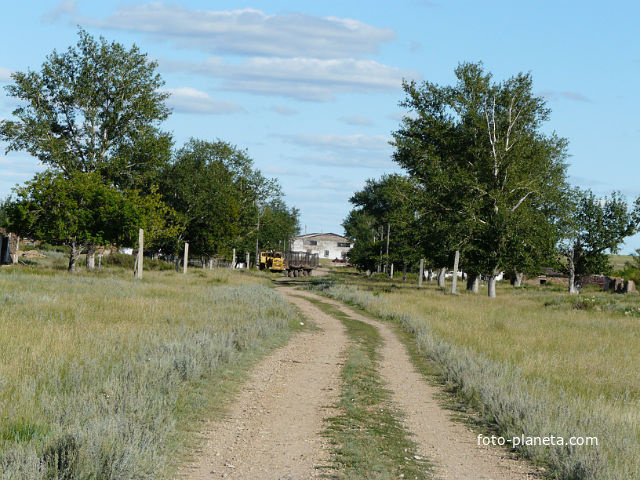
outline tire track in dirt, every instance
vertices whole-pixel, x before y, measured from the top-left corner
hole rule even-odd
[[[292,288],[280,288],[277,290],[301,310],[305,318],[310,318],[319,329],[298,334],[254,368],[249,379],[231,405],[227,416],[222,420],[209,423],[201,434],[205,439],[200,449],[195,452],[193,462],[182,467],[178,473],[178,478],[198,480],[218,478],[239,479],[270,479],[307,480],[321,475],[316,466],[328,464],[330,456],[329,446],[321,431],[325,428],[324,419],[332,415],[330,407],[338,402],[343,352],[349,340],[340,321],[322,311],[307,301],[291,295]]]
[[[400,342],[389,325],[358,313],[337,301],[316,295],[311,292],[299,290],[296,295],[315,299],[334,306],[352,318],[376,326],[385,343],[382,351],[381,370],[382,378],[393,393],[392,398],[394,404],[406,415],[405,427],[412,433],[420,454],[425,456],[435,464],[435,474],[437,478],[449,480],[530,480],[539,478],[529,464],[522,460],[515,459],[504,449],[477,445],[477,434],[462,424],[451,419],[451,412],[440,406],[437,397],[442,393],[440,389],[429,384],[413,365],[404,345]]]

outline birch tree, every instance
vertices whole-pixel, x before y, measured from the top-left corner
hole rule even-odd
[[[473,254],[466,256],[476,263],[467,267],[488,276],[489,296],[495,297],[495,280],[499,272],[514,264],[511,240],[530,241],[525,224],[534,216],[537,222],[551,222],[541,205],[558,201],[566,185],[565,165],[567,141],[554,134],[548,135],[541,132],[541,127],[549,118],[550,112],[543,99],[532,94],[532,75],[520,73],[502,82],[494,82],[490,73],[485,72],[481,63],[463,63],[455,70],[457,82],[454,86],[441,86],[426,81],[420,85],[413,82],[403,84],[408,97],[400,104],[413,113],[404,118],[399,130],[394,133],[395,161],[405,168],[422,183],[431,212],[436,212],[440,222],[451,234],[443,246],[451,251],[456,243]]]

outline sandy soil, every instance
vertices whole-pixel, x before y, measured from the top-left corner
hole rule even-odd
[[[393,393],[393,402],[406,416],[405,426],[412,434],[419,447],[419,453],[434,462],[436,466],[435,471],[437,478],[451,480],[478,480],[482,479],[503,480],[532,479],[538,478],[526,462],[514,459],[507,450],[497,447],[477,446],[477,434],[462,424],[451,419],[451,413],[442,407],[436,399],[442,393],[438,388],[427,383],[420,373],[415,370],[404,347],[388,325],[359,314],[341,303],[303,291],[296,291],[297,295],[316,298],[333,305],[353,318],[371,324],[378,329],[384,341],[382,353],[381,375]]]
[[[231,407],[228,416],[221,421],[209,423],[202,433],[205,439],[200,450],[194,453],[195,461],[183,467],[177,477],[197,480],[218,478],[241,479],[274,479],[303,480],[320,477],[316,466],[328,463],[330,449],[321,433],[324,427],[323,419],[332,415],[329,407],[338,402],[342,354],[348,340],[342,324],[306,301],[290,295],[291,289],[281,287],[280,291],[308,317],[320,330],[299,334],[257,366]]]

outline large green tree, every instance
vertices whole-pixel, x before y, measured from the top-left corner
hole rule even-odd
[[[103,38],[97,40],[80,28],[78,43],[61,53],[54,50],[46,59],[39,71],[16,72],[12,74],[13,83],[5,88],[8,96],[16,98],[20,105],[13,113],[14,119],[0,122],[0,139],[8,143],[8,150],[24,150],[47,165],[68,175],[78,172],[99,172],[106,184],[126,189],[150,186],[150,178],[168,158],[171,141],[168,135],[159,131],[159,123],[168,117],[169,111],[165,104],[168,94],[158,90],[165,84],[156,70],[158,66],[135,46],[129,49],[116,42],[108,42]]]
[[[259,208],[271,199],[280,197],[280,189],[277,183],[264,177],[254,166],[253,162],[246,152],[224,141],[213,142],[191,139],[180,149],[164,174],[161,189],[165,202],[176,211],[183,230],[180,240],[189,242],[191,253],[205,257],[228,254],[232,247],[248,252],[253,251],[258,230]]]
[[[422,184],[424,195],[424,225],[434,225],[432,241],[445,251],[459,248],[467,252],[467,269],[488,275],[489,281],[489,296],[495,296],[495,278],[499,271],[521,267],[541,261],[532,257],[535,253],[536,235],[554,233],[554,228],[527,229],[526,224],[532,220],[553,223],[547,217],[548,205],[561,201],[561,194],[566,188],[565,174],[566,140],[553,134],[547,135],[540,130],[551,114],[543,99],[533,94],[531,75],[521,73],[501,82],[494,82],[490,73],[485,72],[481,63],[463,63],[454,71],[458,82],[451,86],[442,86],[429,82],[403,84],[407,97],[401,104],[410,111],[394,135],[395,152],[394,159]],[[519,242],[533,247],[514,250],[512,243],[517,238]]]
[[[144,212],[122,192],[113,187],[105,186],[100,177],[95,173],[72,172],[66,175],[49,171],[37,175],[23,186],[14,188],[16,198],[7,206],[8,228],[20,235],[70,247],[70,252],[68,269],[73,272],[80,254],[91,245],[100,245],[131,242],[138,226],[143,224]]]
[[[611,269],[609,261],[609,253],[617,253],[620,246],[627,237],[635,233],[640,223],[640,202],[636,201],[635,208],[631,209],[620,193],[614,193],[609,196],[599,198],[590,190],[582,191],[575,188],[567,202],[569,213],[563,224],[563,237],[559,243],[559,250],[566,261],[566,265],[569,275],[569,292],[575,294],[579,293],[576,283],[576,277],[592,274],[607,274]]]
[[[387,264],[392,263],[396,265],[402,264],[404,268],[413,263],[419,258],[419,214],[417,210],[416,197],[420,195],[419,186],[416,181],[404,175],[392,174],[384,175],[378,180],[368,180],[363,190],[355,193],[349,201],[355,206],[343,223],[347,236],[356,242],[349,254],[350,262],[365,270],[373,270],[376,264],[382,261]],[[389,238],[389,253],[387,258],[387,234]]]

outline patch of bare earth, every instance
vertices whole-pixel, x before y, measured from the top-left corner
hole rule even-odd
[[[384,341],[382,352],[381,371],[382,377],[393,394],[392,398],[395,405],[406,415],[405,426],[413,435],[413,439],[418,445],[419,453],[432,461],[435,465],[435,474],[437,478],[451,480],[491,479],[496,480],[521,480],[538,478],[534,471],[525,461],[514,458],[506,449],[496,447],[478,446],[477,435],[463,424],[451,420],[451,413],[440,405],[436,398],[443,392],[438,388],[430,385],[414,367],[405,348],[388,325],[357,313],[340,302],[321,297],[305,291],[297,291],[297,295],[314,298],[333,305],[352,318],[371,324],[377,328]]]
[[[327,464],[330,457],[329,446],[322,434],[324,427],[323,419],[332,415],[329,407],[338,401],[342,355],[348,340],[342,324],[306,301],[289,294],[291,289],[283,288],[278,290],[300,308],[305,317],[312,319],[318,330],[298,334],[257,366],[233,403],[226,418],[208,424],[202,433],[204,440],[200,449],[194,454],[195,460],[180,469],[177,478],[196,479],[228,478],[233,479],[274,479],[305,480],[321,476],[316,466]]]

